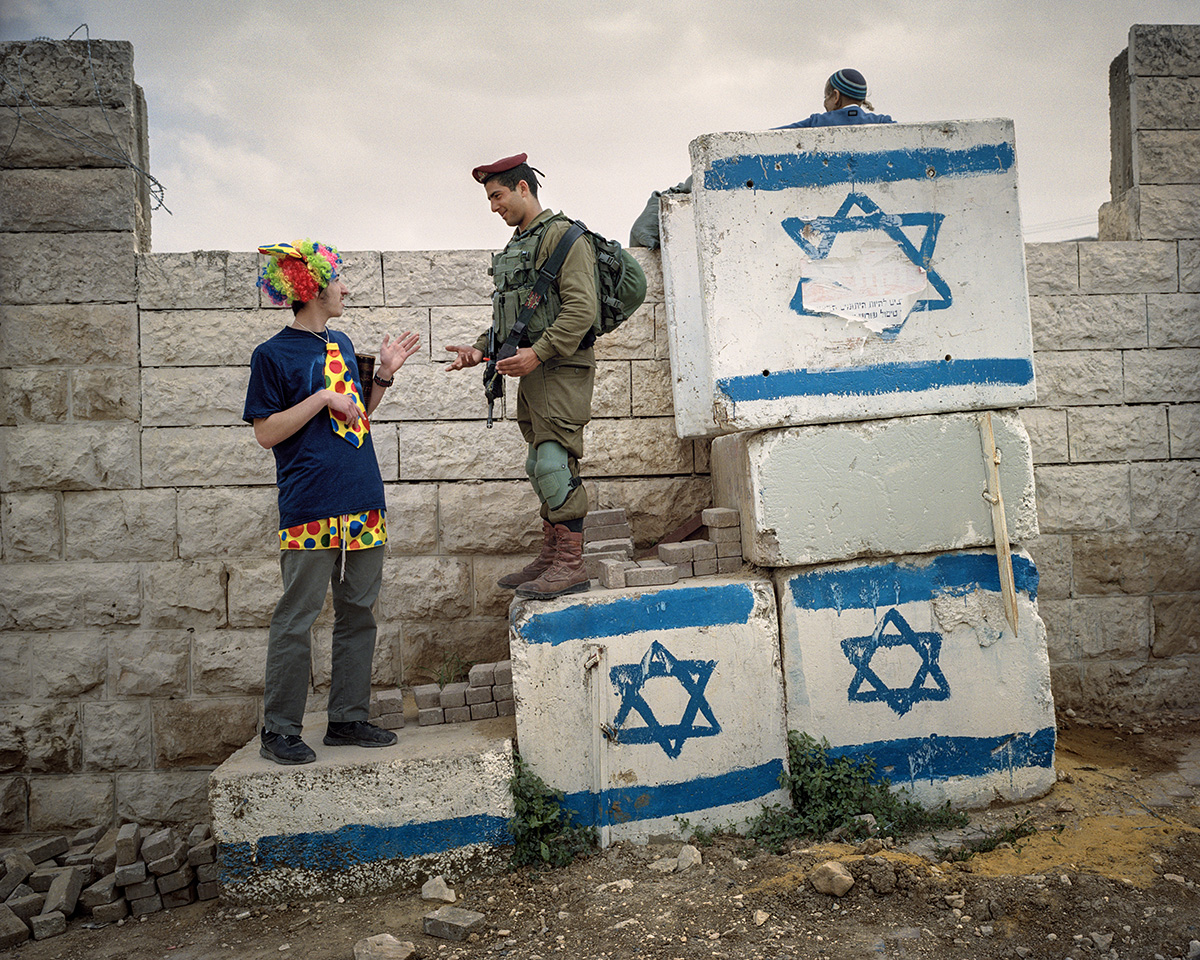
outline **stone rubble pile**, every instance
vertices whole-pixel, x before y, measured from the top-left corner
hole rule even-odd
[[[418,709],[418,723],[423,726],[515,715],[511,660],[505,660],[494,663],[476,664],[470,668],[467,681],[448,683],[443,686],[433,683],[414,687],[413,691]]]
[[[657,557],[633,561],[631,548],[628,555],[596,553],[596,577],[602,586],[613,589],[674,584],[681,579],[732,573],[740,569],[743,563],[740,513],[735,508],[711,507],[701,511],[702,526],[693,539],[680,542],[658,544]],[[587,541],[588,530],[585,518],[585,557],[589,547]]]
[[[84,829],[73,836],[42,837],[18,847],[0,848],[0,948],[12,947],[31,938],[39,940],[66,932],[69,917],[90,915],[97,922],[118,921],[217,897],[219,890],[216,843],[207,824],[197,824],[185,839],[169,828],[158,829],[127,823],[120,827]]]

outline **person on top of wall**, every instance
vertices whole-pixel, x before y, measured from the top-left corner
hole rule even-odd
[[[582,457],[584,428],[589,421],[596,365],[593,348],[599,313],[598,273],[593,245],[584,237],[572,244],[557,276],[530,317],[516,354],[496,362],[497,373],[518,379],[517,422],[527,445],[526,472],[539,500],[544,533],[540,555],[530,564],[499,579],[498,585],[522,597],[544,599],[589,590],[589,581],[582,558],[582,526],[588,507],[588,497],[579,476],[578,460]],[[543,209],[538,199],[538,177],[524,153],[473,169],[472,177],[483,186],[492,209],[515,231],[503,251],[493,256],[492,271],[494,284],[492,328],[472,345],[449,345],[444,348],[457,356],[446,370],[461,370],[486,360],[490,336],[497,347],[506,340],[533,289],[537,275],[571,224],[567,216]]]
[[[420,348],[419,335],[407,331],[394,340],[384,334],[378,364],[366,404],[352,342],[346,334],[328,327],[329,320],[342,315],[348,290],[337,272],[342,261],[336,249],[307,239],[258,248],[269,259],[257,283],[275,304],[292,306],[293,321],[253,351],[243,419],[252,424],[257,442],[276,456],[283,592],[269,626],[260,755],[283,765],[314,762],[316,753],[300,738],[310,672],[310,630],[332,585],[334,616],[331,687],[328,695],[326,745],[387,746],[396,743],[397,735],[368,723],[371,676],[377,626],[371,608],[380,591],[386,529],[384,488],[368,421],[398,369]]]
[[[849,68],[844,68],[835,72],[826,82],[824,96],[824,112],[811,114],[808,118],[774,129],[788,129],[827,126],[841,126],[895,122],[889,115],[873,113],[874,108],[867,100],[867,87],[865,79],[859,71]],[[689,176],[685,181],[664,191],[654,191],[631,229],[629,245],[656,248],[660,245],[659,214],[659,197],[665,194],[691,193],[693,177]]]

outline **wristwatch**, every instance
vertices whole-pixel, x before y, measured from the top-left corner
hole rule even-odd
[[[394,383],[394,376],[390,379],[382,379],[377,373],[372,378],[374,383],[386,388],[392,386]]]

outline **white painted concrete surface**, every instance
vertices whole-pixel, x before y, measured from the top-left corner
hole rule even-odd
[[[715,504],[740,510],[744,557],[760,566],[783,567],[847,560],[856,557],[938,552],[995,543],[990,503],[982,497],[987,490],[986,467],[980,434],[981,413],[959,413],[815,426],[794,427],[720,437],[712,442],[711,461]],[[1033,539],[1038,533],[1031,445],[1023,424],[1015,411],[991,413],[997,448],[1001,451],[1000,477],[1009,537],[1015,544]]]
[[[1044,626],[1036,607],[1037,572],[1027,553],[1013,553],[1019,614],[1016,636],[1004,617],[995,552],[967,551],[777,572],[789,728],[827,739],[838,754],[875,757],[882,773],[927,804],[982,805],[996,798],[1012,800],[1039,796],[1053,787],[1055,728]]]
[[[320,741],[326,724],[323,716],[306,718],[307,741],[319,755],[313,764],[284,767],[260,757],[257,737],[210,774],[209,795],[214,834],[220,842],[222,899],[236,904],[360,895],[421,882],[430,875],[461,876],[469,867],[499,866],[507,862],[507,821],[514,815],[511,795],[513,718],[504,718],[430,727],[407,726],[396,731],[400,741],[390,748],[324,747]]]
[[[679,341],[691,340],[695,323],[703,325],[711,378],[676,411],[687,429],[699,429],[714,402],[716,425],[722,432],[959,410],[1011,407],[1035,401],[1030,321],[1017,196],[1017,174],[1012,123],[1008,119],[706,134],[690,144],[695,190],[693,197],[702,317],[687,283],[672,308]],[[664,257],[680,279],[689,241],[682,230],[664,237]]]
[[[518,741],[523,759],[551,786],[563,790],[581,822],[597,824],[605,840],[644,839],[654,834],[681,834],[680,817],[697,826],[736,823],[759,813],[763,805],[787,801],[777,782],[787,754],[775,595],[771,581],[759,578],[714,578],[664,587],[590,592],[545,602],[514,601],[510,645],[517,710]]]

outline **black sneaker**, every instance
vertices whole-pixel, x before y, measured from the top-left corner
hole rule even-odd
[[[385,747],[397,743],[397,736],[393,732],[385,730],[365,721],[354,721],[350,722],[330,722],[323,740],[324,745],[352,745],[364,747]]]
[[[280,764],[289,765],[304,764],[314,762],[316,758],[315,752],[305,743],[299,735],[284,735],[268,731],[264,727],[261,732],[260,756]]]

